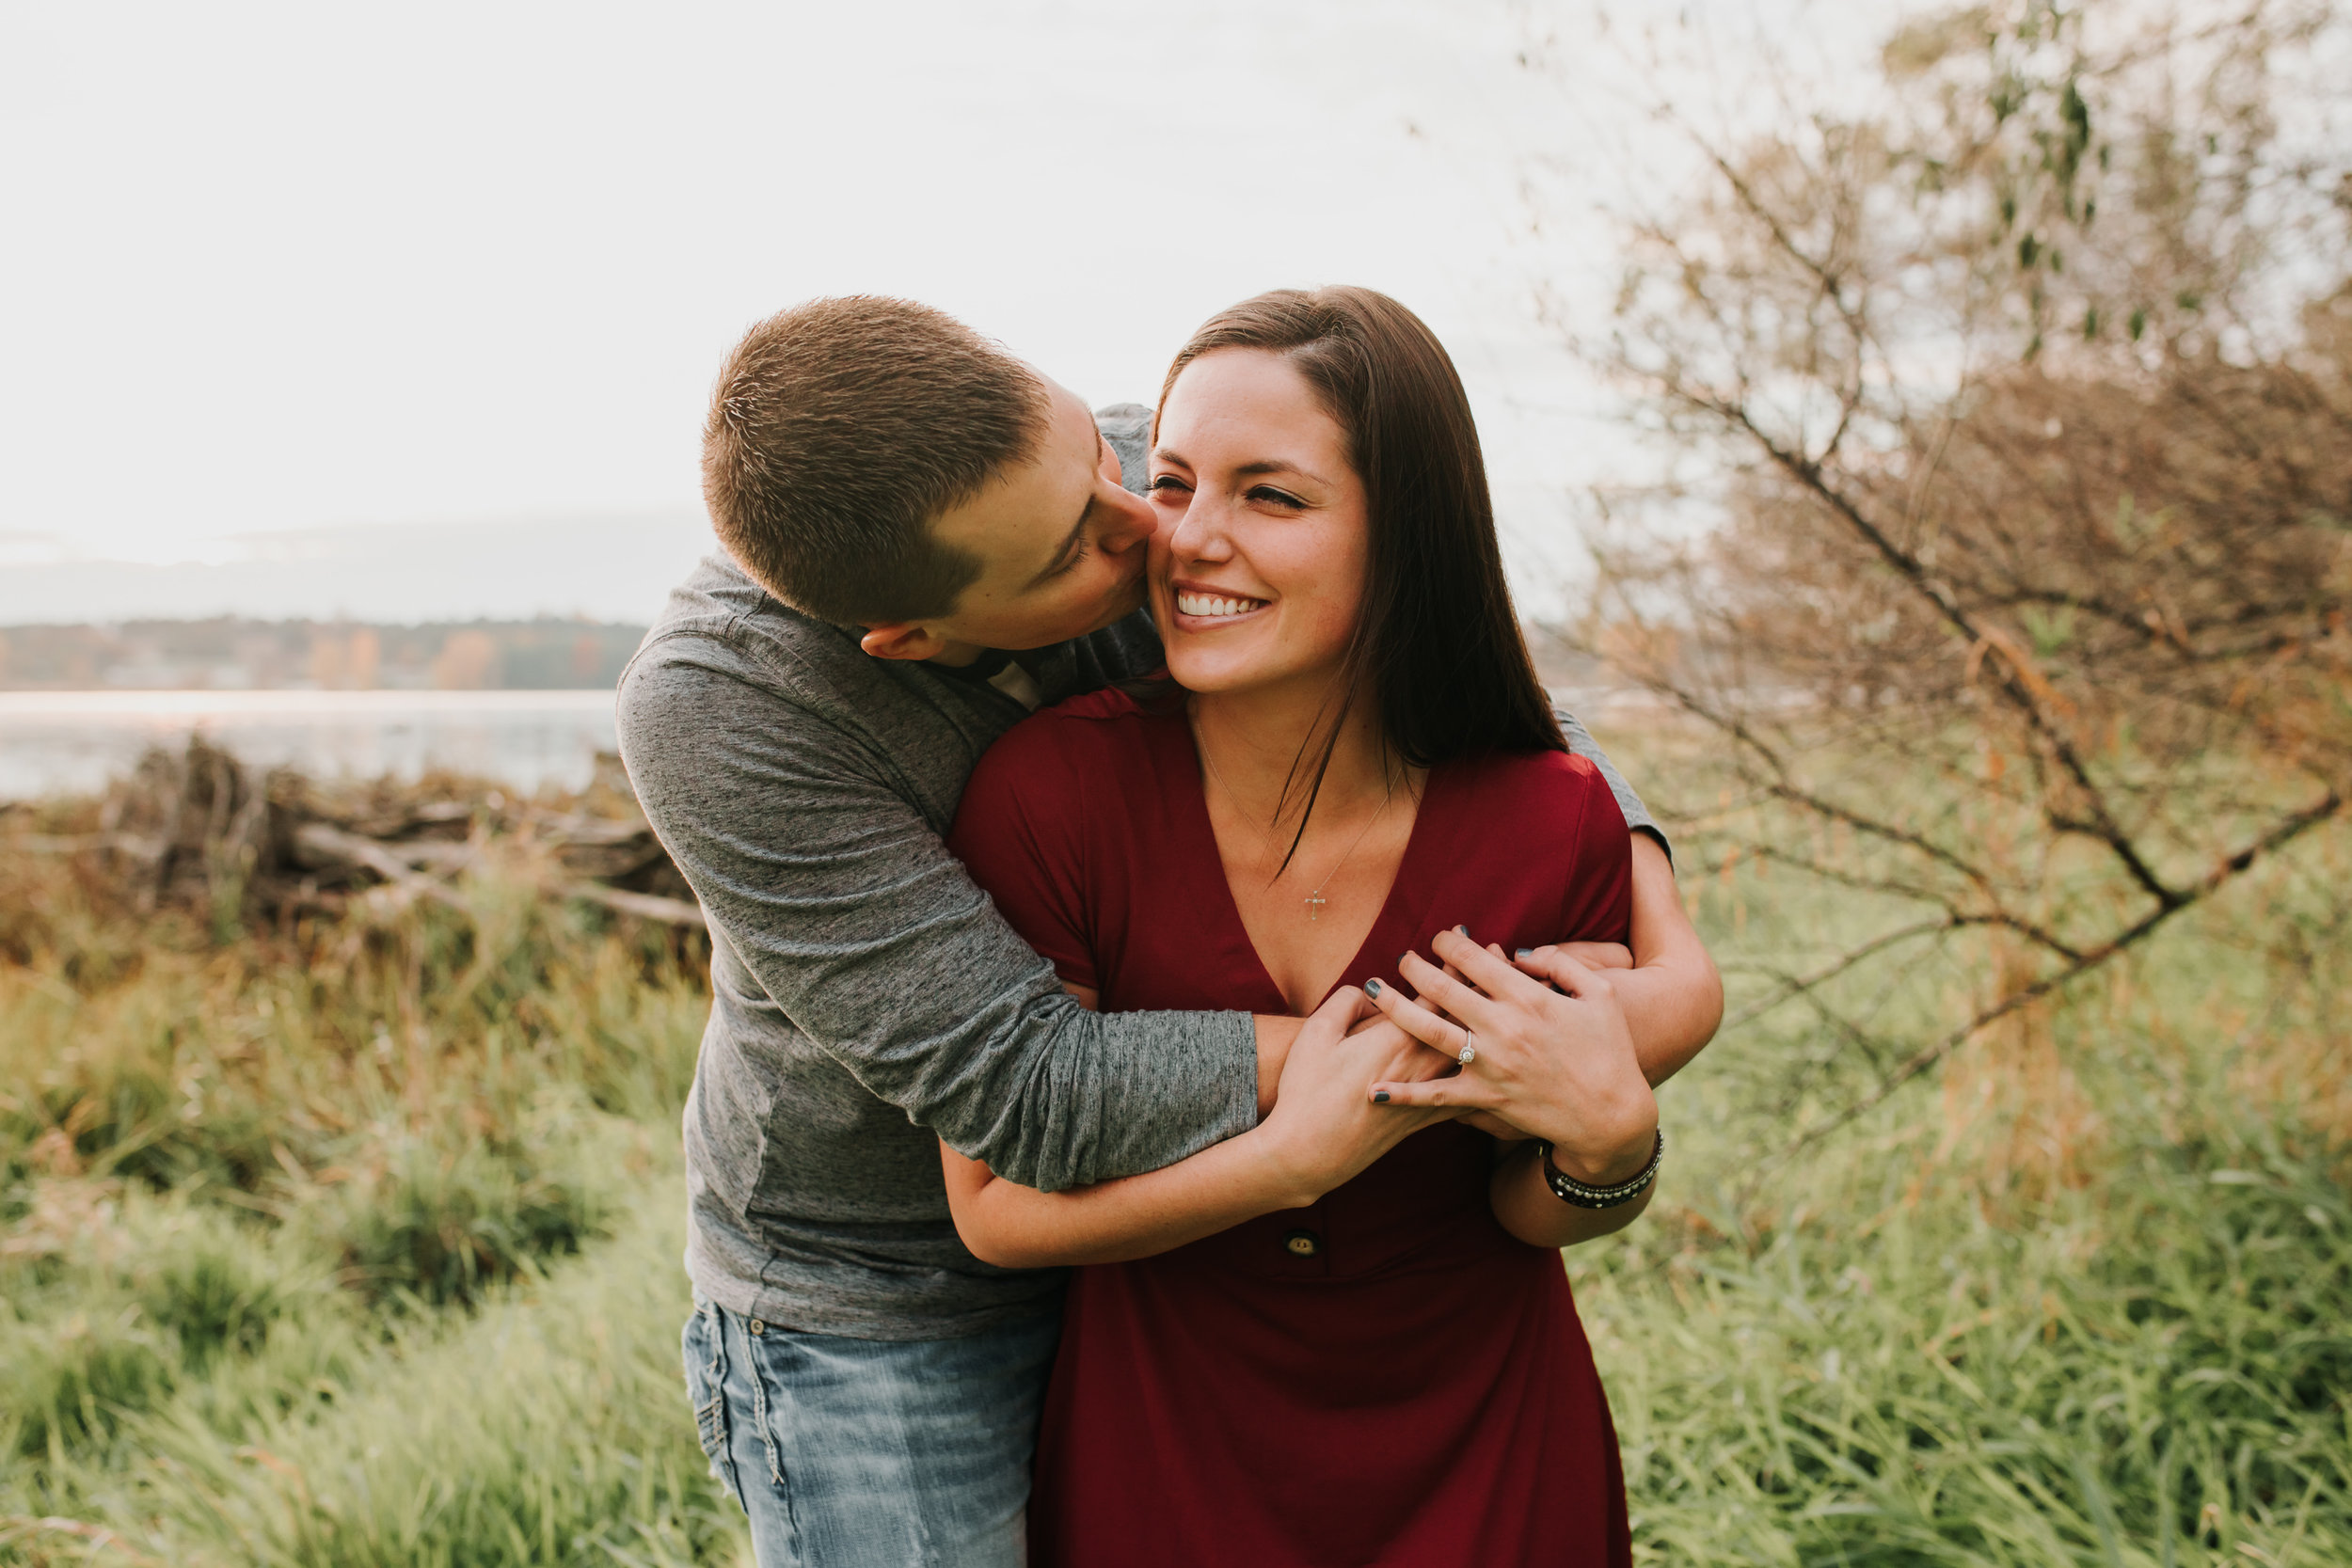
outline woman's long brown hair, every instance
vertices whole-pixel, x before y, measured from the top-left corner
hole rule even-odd
[[[1364,597],[1332,699],[1292,768],[1283,804],[1304,784],[1307,801],[1290,848],[1294,855],[1325,779],[1344,715],[1360,700],[1375,703],[1385,741],[1408,766],[1425,767],[1483,752],[1567,750],[1516,618],[1501,558],[1482,451],[1466,394],[1450,356],[1422,320],[1391,297],[1359,286],[1270,292],[1220,311],[1198,330],[1170,364],[1159,403],[1191,361],[1220,349],[1254,349],[1279,354],[1295,368],[1348,437],[1350,459],[1366,491],[1369,545]]]

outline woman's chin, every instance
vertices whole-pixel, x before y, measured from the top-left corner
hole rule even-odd
[[[1301,648],[1296,638],[1274,635],[1276,627],[1262,621],[1263,611],[1256,615],[1216,620],[1176,614],[1164,623],[1163,647],[1170,676],[1187,690],[1200,694],[1257,691],[1303,682],[1323,688],[1344,662],[1345,639],[1332,636],[1313,649]]]
[[[1230,671],[1214,667],[1196,667],[1178,659],[1170,658],[1168,663],[1168,674],[1175,683],[1188,692],[1198,695],[1218,694],[1246,687],[1249,684],[1246,676],[1237,681]]]
[[[1257,661],[1238,660],[1229,657],[1205,657],[1172,647],[1168,652],[1168,669],[1172,679],[1188,691],[1198,694],[1215,694],[1248,689],[1265,681],[1266,672],[1253,667]]]
[[[1200,657],[1199,651],[1171,647],[1168,649],[1168,670],[1173,682],[1195,695],[1232,695],[1271,690],[1307,681],[1320,690],[1337,673],[1336,667],[1303,672],[1286,660],[1228,657]]]

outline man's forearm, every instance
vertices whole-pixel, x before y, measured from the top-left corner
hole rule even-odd
[[[1723,992],[1720,975],[1682,906],[1671,864],[1662,847],[1647,833],[1633,834],[1631,951],[1634,968],[1613,974],[1613,988],[1626,1017],[1645,1078],[1655,1086],[1687,1065],[1712,1037],[1723,1015]]]
[[[917,806],[867,765],[862,741],[725,664],[728,648],[701,639],[675,639],[665,661],[638,664],[618,698],[624,754],[647,816],[727,948],[774,1010],[754,1009],[749,1025],[797,1030],[868,1091],[1016,1180],[1043,1189],[1075,1186],[1164,1165],[1255,1124],[1261,1074],[1245,1013],[1090,1015],[1063,993],[1052,972],[977,890]]]

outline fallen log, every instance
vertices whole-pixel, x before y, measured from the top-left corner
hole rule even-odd
[[[168,840],[122,832],[98,832],[71,835],[18,834],[4,840],[8,848],[37,854],[72,854],[99,850],[119,850],[151,861],[159,858],[168,846]]]
[[[262,776],[199,737],[182,753],[152,752],[91,811],[76,816],[1,806],[0,855],[80,860],[76,873],[117,888],[143,913],[164,903],[204,910],[215,921],[226,909],[262,919],[292,911],[364,913],[373,925],[423,899],[473,915],[468,874],[496,872],[551,902],[577,899],[637,919],[691,930],[708,930],[703,912],[634,801],[607,790],[593,812],[573,799],[510,801],[494,787],[468,793],[454,781],[322,785],[284,770]]]
[[[707,930],[707,918],[698,903],[659,895],[635,893],[596,883],[578,883],[565,890],[567,895],[645,919]]]
[[[392,913],[420,897],[428,897],[455,909],[471,912],[465,899],[440,881],[412,869],[402,851],[411,852],[428,847],[418,843],[388,846],[322,822],[309,822],[297,827],[293,837],[298,862],[315,867],[356,865],[375,874],[387,884],[366,895],[380,916]],[[461,846],[431,846],[435,848],[465,847]]]
[[[479,857],[469,846],[430,841],[386,843],[315,820],[300,825],[293,834],[298,862],[315,868],[343,864],[362,866],[388,881],[400,882],[416,876],[418,867],[429,866],[446,873],[465,868]]]

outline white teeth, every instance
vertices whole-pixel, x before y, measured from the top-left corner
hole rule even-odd
[[[1176,596],[1178,611],[1191,616],[1213,617],[1238,615],[1263,607],[1265,601],[1180,592]]]

